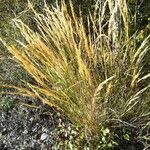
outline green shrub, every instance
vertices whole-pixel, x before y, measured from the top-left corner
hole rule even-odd
[[[85,137],[94,137],[100,134],[104,126],[112,128],[118,126],[141,127],[149,121],[149,101],[147,91],[150,85],[140,87],[141,82],[148,79],[150,74],[142,76],[142,65],[143,58],[149,49],[149,36],[145,38],[139,46],[135,46],[135,37],[129,37],[129,16],[126,1],[122,0],[114,2],[113,0],[107,0],[103,2],[99,0],[95,5],[95,11],[92,15],[87,16],[87,24],[85,29],[82,16],[77,19],[72,3],[70,3],[70,11],[68,12],[66,4],[62,1],[60,6],[56,4],[56,7],[51,7],[51,10],[45,3],[44,13],[38,13],[29,2],[29,8],[33,11],[36,24],[38,28],[36,33],[18,17],[13,19],[16,26],[20,31],[24,39],[24,41],[17,40],[21,47],[10,45],[1,39],[3,43],[11,53],[15,56],[16,60],[35,80],[35,84],[25,82],[26,84],[26,88],[11,86],[13,85],[0,85],[4,88],[13,88],[17,90],[13,94],[21,94],[25,96],[30,96],[39,98],[44,103],[54,107],[61,111],[76,125],[83,128]],[[108,145],[111,146],[112,142]]]

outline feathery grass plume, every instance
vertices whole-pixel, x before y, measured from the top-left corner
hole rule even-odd
[[[142,80],[146,80],[150,75],[141,76],[142,61],[143,57],[149,49],[149,43],[148,45],[149,36],[145,39],[139,48],[135,49],[132,43],[135,40],[129,37],[129,27],[128,23],[129,19],[126,0],[119,1],[109,0],[102,1],[98,0],[95,5],[95,11],[88,16],[87,17],[87,25],[86,28],[82,16],[77,18],[72,4],[70,1],[70,11],[63,0],[62,0],[60,5],[52,6],[50,9],[45,2],[44,10],[44,14],[38,13],[29,1],[29,8],[33,11],[37,27],[37,32],[34,31],[18,18],[14,18],[13,20],[16,26],[20,31],[26,42],[19,42],[21,48],[16,47],[7,43],[0,39],[7,48],[15,57],[19,64],[34,78],[37,83],[36,85],[27,83],[28,88],[26,92],[19,86],[16,91],[29,96],[33,96],[38,98],[48,105],[53,106],[62,111],[71,121],[79,126],[84,127],[89,134],[97,134],[100,127],[111,121],[124,122],[137,126],[144,121],[148,120],[148,116],[143,117],[149,108],[147,105],[147,98],[140,96],[149,88],[140,89],[138,83]]]

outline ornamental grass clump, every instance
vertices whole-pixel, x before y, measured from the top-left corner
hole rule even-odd
[[[20,94],[25,96],[29,96],[40,99],[44,103],[61,111],[76,125],[80,127],[83,127],[88,134],[93,135],[97,134],[100,128],[110,123],[113,125],[120,125],[139,126],[148,122],[149,118],[149,109],[148,105],[149,101],[146,92],[149,86],[140,88],[139,85],[149,78],[150,74],[146,75],[142,75],[142,61],[144,57],[149,49],[149,35],[140,45],[136,45],[136,35],[130,37],[129,32],[129,19],[127,4],[125,0],[119,0],[114,2],[113,0],[106,0],[104,1],[98,0],[93,11],[83,21],[82,12],[80,12],[78,18],[75,12],[72,4],[70,1],[70,6],[67,6],[64,1],[50,8],[45,4],[43,10],[43,14],[36,11],[29,1],[29,8],[34,14],[34,19],[36,23],[37,29],[33,31],[30,27],[23,22],[19,17],[13,19],[15,26],[19,29],[21,34],[24,39],[23,41],[16,40],[20,46],[10,45],[1,39],[3,43],[16,60],[35,80],[35,84],[25,82],[26,86],[22,87],[18,87],[10,85],[0,85],[4,88],[12,88],[16,90],[13,94]]]

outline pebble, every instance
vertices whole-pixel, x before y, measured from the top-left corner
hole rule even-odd
[[[40,140],[42,141],[47,139],[48,135],[49,134],[43,133],[41,136]]]
[[[29,132],[25,129],[23,132],[23,134],[27,134]]]
[[[8,112],[0,111],[0,150],[8,149],[9,150],[51,150],[52,146],[59,141],[59,133],[56,131],[61,129],[61,132],[66,133],[66,130],[64,130],[63,125],[60,129],[58,126],[58,123],[63,124],[63,122],[67,125],[67,121],[62,121],[57,115],[56,112],[48,108],[48,109],[44,106],[40,108],[40,113],[45,113],[43,112],[48,111],[52,114],[45,119],[38,117],[36,117],[40,115],[38,111],[39,110],[33,110],[32,109],[33,113],[28,113],[32,110],[31,109],[26,107],[23,109],[27,112],[25,114],[24,111],[20,108],[22,108],[21,105],[18,105],[12,109]],[[68,136],[68,134],[64,136]]]

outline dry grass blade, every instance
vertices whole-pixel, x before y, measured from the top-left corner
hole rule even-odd
[[[150,77],[150,73],[146,75],[139,79],[138,82],[139,82],[146,79]]]
[[[107,79],[101,83],[99,84],[94,93],[94,97],[97,97],[100,93],[100,91],[104,88],[102,87],[108,83],[108,82],[115,78],[115,76],[113,76]]]

